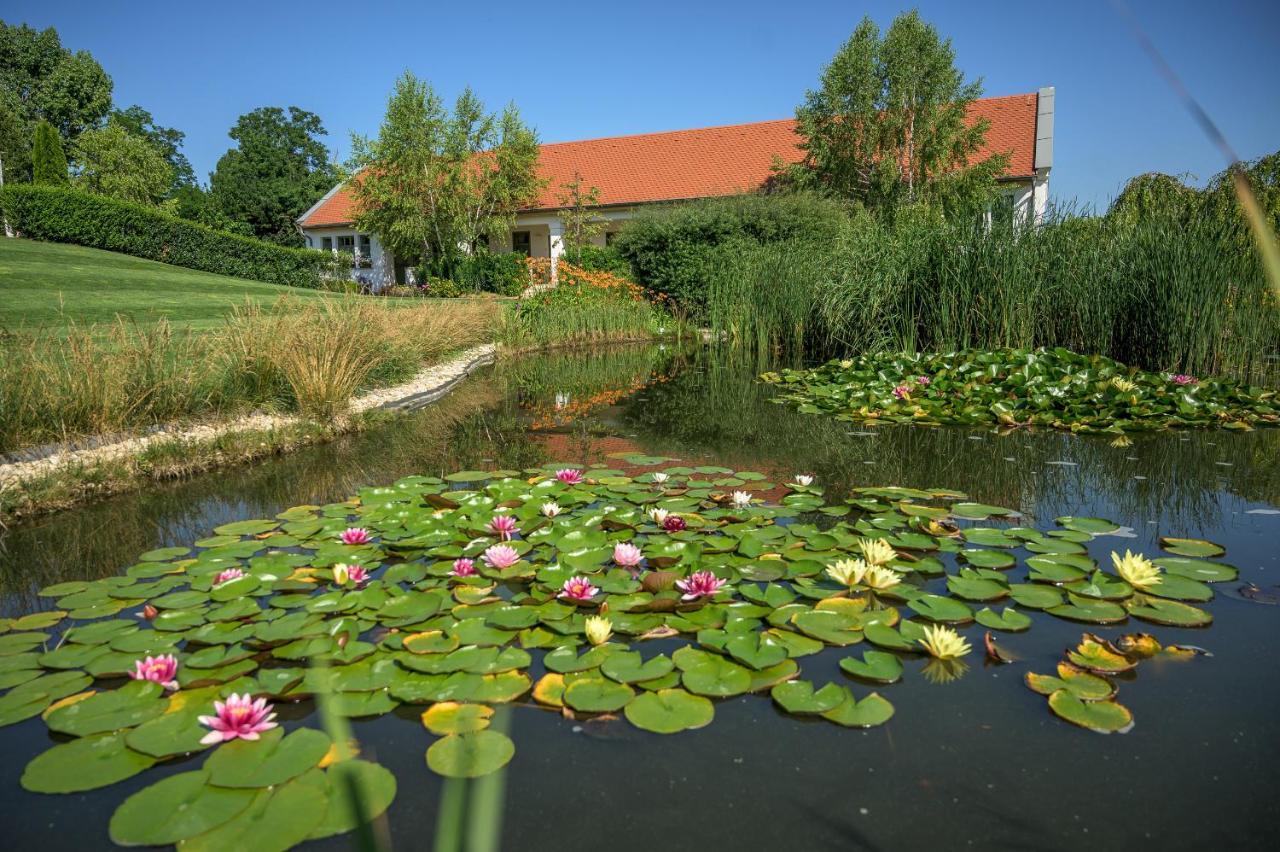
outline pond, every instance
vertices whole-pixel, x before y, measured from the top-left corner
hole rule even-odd
[[[866,485],[953,489],[976,501],[1018,511],[1024,525],[1048,530],[1060,516],[1108,518],[1122,527],[1085,543],[1090,555],[1106,566],[1112,549],[1158,554],[1160,536],[1204,538],[1223,546],[1240,579],[1214,585],[1211,628],[1078,624],[1037,613],[1028,632],[996,634],[1001,648],[1018,659],[1008,666],[983,663],[981,627],[961,628],[975,648],[964,674],[952,680],[924,676],[925,657],[905,657],[902,681],[876,688],[897,710],[889,723],[863,730],[785,714],[764,694],[717,700],[713,725],[667,737],[640,730],[620,718],[566,718],[524,702],[509,706],[502,721],[517,750],[491,797],[501,812],[502,849],[650,849],[1093,848],[1269,848],[1279,816],[1280,738],[1275,731],[1280,675],[1274,656],[1280,632],[1280,588],[1280,430],[1138,434],[1129,446],[1113,446],[1110,437],[949,427],[861,426],[799,413],[770,401],[775,391],[753,377],[771,368],[718,349],[647,345],[524,357],[483,370],[438,405],[328,444],[248,467],[154,487],[19,526],[0,537],[1,618],[53,608],[36,590],[53,583],[113,576],[154,548],[189,545],[231,520],[272,517],[294,505],[325,504],[408,475],[442,476],[457,470],[519,470],[553,463],[622,467],[637,454],[670,459],[669,464],[757,471],[778,484],[810,472],[832,501]],[[174,760],[104,789],[58,796],[27,793],[17,783],[23,767],[57,739],[35,718],[0,728],[2,826],[7,848],[78,849],[108,847],[107,823],[120,801],[166,775],[198,768],[203,755]],[[1111,637],[1136,630],[1212,652],[1183,659],[1156,657],[1116,679],[1136,724],[1128,733],[1100,736],[1060,720],[1022,681],[1026,672],[1049,673],[1085,631]],[[400,787],[386,818],[393,849],[430,847],[446,783],[423,764],[433,738],[417,719],[423,708],[404,705],[384,716],[351,722],[363,756],[392,770]],[[839,661],[871,647],[829,647],[803,660],[804,677],[869,689],[841,673]],[[307,718],[313,703],[276,705],[286,724]],[[315,849],[350,849],[350,835],[309,843]],[[687,640],[644,642],[645,653],[671,652]]]

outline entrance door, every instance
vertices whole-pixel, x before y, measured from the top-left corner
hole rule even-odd
[[[512,248],[513,252],[522,254],[528,258],[531,254],[531,232],[527,230],[512,232]]]

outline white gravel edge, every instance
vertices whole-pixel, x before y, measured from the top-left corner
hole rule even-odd
[[[0,465],[0,485],[15,485],[25,480],[50,474],[62,468],[119,460],[136,455],[153,444],[164,441],[201,441],[236,432],[269,430],[301,422],[299,417],[288,415],[255,414],[229,421],[189,426],[167,427],[152,433],[88,448],[59,451],[42,458]],[[357,414],[377,407],[400,410],[415,408],[441,398],[473,371],[493,361],[497,347],[493,344],[483,344],[465,350],[449,361],[426,368],[406,383],[377,390],[353,400],[349,410]]]

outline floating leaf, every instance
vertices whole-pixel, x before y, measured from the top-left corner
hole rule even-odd
[[[1212,615],[1202,609],[1180,602],[1142,595],[1136,595],[1124,602],[1124,608],[1134,617],[1156,624],[1181,627],[1204,627],[1210,625],[1213,620]]]
[[[237,739],[220,746],[205,763],[212,784],[222,787],[245,788],[259,788],[283,783],[317,766],[328,751],[331,744],[329,737],[321,731],[309,728],[298,729],[286,736],[280,727],[264,732],[257,741]]]
[[[998,613],[989,608],[982,609],[975,616],[975,620],[981,625],[988,628],[1016,632],[1025,631],[1031,627],[1032,621],[1027,615],[1017,611],[1012,607],[1006,607]]]
[[[166,705],[160,698],[164,688],[159,684],[149,681],[132,681],[118,689],[98,693],[82,701],[53,710],[45,720],[51,730],[76,736],[81,736],[118,730],[138,725],[163,713]]]
[[[797,680],[779,684],[773,687],[770,694],[774,701],[788,712],[796,714],[819,714],[833,710],[845,700],[847,691],[835,683],[829,683],[815,691],[811,682]]]
[[[120,846],[157,846],[170,845],[206,832],[229,821],[250,806],[257,794],[256,790],[219,787],[208,785],[209,773],[203,770],[181,773],[164,779],[132,795],[119,806],[111,817],[109,828],[111,840]]]
[[[673,734],[682,731],[700,728],[710,724],[714,716],[713,703],[705,697],[691,694],[683,689],[673,688],[642,693],[625,706],[624,712],[627,719],[639,728],[661,734]]]
[[[242,852],[282,852],[304,841],[322,821],[330,804],[326,786],[300,778],[276,788],[261,790],[249,806],[232,819],[205,833],[182,841],[180,848],[185,852],[222,852],[232,849]]]
[[[600,677],[589,677],[568,683],[563,694],[564,703],[576,710],[584,712],[612,712],[623,708],[635,695],[634,691],[627,685]]]
[[[900,679],[903,671],[902,663],[896,655],[881,651],[867,650],[861,660],[850,657],[846,657],[840,661],[840,667],[845,671],[857,677],[882,683],[893,683]]]
[[[67,793],[91,790],[110,785],[139,773],[156,763],[154,758],[134,751],[126,747],[123,735],[118,733],[107,733],[80,738],[53,747],[34,758],[27,766],[21,778],[21,784],[25,789],[39,793]]]
[[[483,730],[489,726],[494,710],[486,705],[478,704],[468,704],[451,702],[438,702],[422,714],[423,725],[437,735],[468,733]]]
[[[851,691],[842,687],[843,701],[837,707],[822,714],[824,718],[846,727],[873,727],[887,722],[895,712],[892,704],[877,693],[871,693],[860,701],[856,700]]]
[[[1066,663],[1060,663],[1058,667],[1059,676],[1044,675],[1028,672],[1025,676],[1026,685],[1035,692],[1048,696],[1059,690],[1067,690],[1083,701],[1097,701],[1109,699],[1115,695],[1116,689],[1112,683],[1103,678],[1074,667]]]
[[[482,730],[468,733],[452,734],[435,741],[426,752],[426,760],[430,769],[440,775],[452,778],[475,778],[490,774],[506,765],[514,755],[514,744],[506,735],[494,730]]]
[[[1132,713],[1122,705],[1110,700],[1083,702],[1068,689],[1061,689],[1052,693],[1048,700],[1050,708],[1056,715],[1071,723],[1098,733],[1124,733],[1130,730],[1134,724]]]

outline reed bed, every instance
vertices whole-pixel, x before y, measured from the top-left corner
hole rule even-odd
[[[256,410],[296,412],[321,421],[341,415],[351,397],[364,390],[404,380],[448,352],[490,339],[499,308],[491,303],[466,301],[425,305],[388,304],[358,297],[336,297],[303,304],[284,299],[269,307],[248,303],[233,313],[222,327],[203,331],[176,330],[164,321],[141,326],[122,320],[109,325],[71,326],[63,336],[37,330],[0,336],[0,452],[91,435],[137,431],[172,421],[233,416]]]

